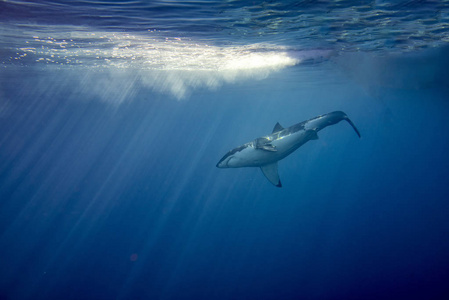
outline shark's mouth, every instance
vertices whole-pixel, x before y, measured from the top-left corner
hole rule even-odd
[[[227,162],[226,160],[228,156],[229,155],[225,155],[216,165],[217,168],[227,168],[229,161],[233,158],[230,158]]]

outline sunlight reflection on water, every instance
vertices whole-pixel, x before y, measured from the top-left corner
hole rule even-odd
[[[226,83],[233,83],[251,79],[259,80],[266,78],[273,72],[307,61],[318,61],[328,58],[333,52],[329,50],[315,50],[299,51],[288,47],[266,43],[243,45],[226,45],[220,46],[179,38],[164,38],[150,32],[148,36],[136,34],[113,32],[96,32],[83,27],[66,27],[56,29],[36,31],[36,28],[27,32],[28,37],[24,43],[27,47],[21,47],[9,60],[25,65],[50,65],[62,68],[81,66],[84,70],[100,70],[109,72],[107,83],[101,84],[101,79],[97,86],[104,93],[104,86],[113,85],[115,80],[122,81],[124,73],[127,80],[132,79],[156,91],[167,93],[178,99],[185,99],[193,89],[199,88],[216,89]],[[132,81],[127,87],[132,88]]]

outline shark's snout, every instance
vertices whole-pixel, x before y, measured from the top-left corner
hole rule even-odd
[[[217,168],[228,168],[228,163],[230,159],[228,159],[228,155],[225,155],[216,165]]]

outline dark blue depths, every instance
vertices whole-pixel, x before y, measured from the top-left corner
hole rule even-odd
[[[192,2],[154,1],[11,1],[1,2],[0,77],[0,299],[449,299],[449,158],[448,49],[419,50],[439,45],[447,30],[448,1],[363,1],[265,1],[260,5],[252,1],[200,1]],[[199,39],[221,47],[266,42],[297,50],[322,49],[342,50],[328,61],[283,69],[261,80],[226,83],[216,90],[193,89],[191,95],[180,101],[136,82],[117,69],[90,71],[90,64],[61,67],[43,67],[36,59],[51,58],[52,52],[34,54],[18,48],[50,46],[49,50],[61,50],[46,35],[62,41],[71,30],[134,33],[138,36]],[[214,165],[228,150],[270,132],[277,121],[285,127],[337,109],[346,112],[362,133],[360,140],[347,124],[341,123],[319,132],[319,140],[309,142],[278,165],[283,189],[274,188],[257,168],[218,170]],[[107,53],[118,44],[91,39],[86,34],[74,35],[73,48],[102,49]],[[398,50],[413,49],[419,54],[400,55]],[[370,53],[379,50],[384,56]]]
[[[142,87],[129,100],[121,104],[104,103],[88,92],[89,84],[69,80],[80,70],[45,72],[20,69],[2,74],[2,94],[15,104],[3,108],[0,141],[0,234],[2,267],[0,273],[0,294],[3,299],[441,299],[448,295],[449,263],[449,213],[448,106],[444,75],[442,53],[433,53],[432,57],[384,62],[395,81],[383,82],[380,74],[373,83],[373,69],[364,79],[360,69],[373,67],[348,60],[343,72],[327,69],[326,78],[314,84],[296,83],[301,69],[326,68],[322,66],[293,67],[262,81],[226,86],[218,91],[196,90],[189,99],[180,102]],[[229,149],[269,132],[277,121],[286,126],[336,109],[345,111],[362,132],[362,139],[358,139],[348,125],[341,123],[320,132],[320,140],[310,142],[280,163],[279,171],[284,188],[274,188],[257,169],[222,170],[215,168],[216,161]]]

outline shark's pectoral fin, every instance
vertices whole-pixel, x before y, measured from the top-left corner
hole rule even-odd
[[[277,151],[276,147],[271,144],[266,144],[262,146],[261,145],[260,149],[272,152],[276,152]]]
[[[277,150],[275,146],[271,144],[269,139],[265,138],[257,138],[254,143],[255,148],[258,149],[259,149],[272,152],[276,152]]]
[[[307,130],[307,132],[309,136],[310,140],[317,140],[319,138],[316,130],[310,129],[311,130]]]
[[[260,167],[263,173],[268,180],[274,185],[278,187],[282,187],[278,172],[278,166],[277,162],[270,164]]]

